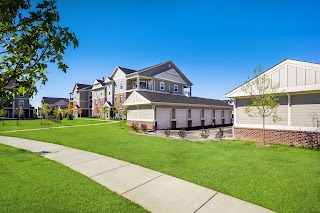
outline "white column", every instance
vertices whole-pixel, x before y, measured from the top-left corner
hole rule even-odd
[[[233,126],[237,125],[236,124],[236,98],[234,98],[233,109]]]
[[[290,126],[291,126],[291,94],[287,93],[288,99],[288,118],[287,125]]]
[[[139,92],[140,88],[140,76],[138,71],[137,78],[137,89]]]

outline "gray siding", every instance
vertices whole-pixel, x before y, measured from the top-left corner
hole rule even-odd
[[[236,123],[239,124],[262,124],[262,120],[261,116],[251,117],[245,113],[245,108],[246,106],[251,104],[252,103],[251,99],[247,98],[245,99],[237,99],[236,102]],[[267,117],[266,120],[266,125],[284,125],[286,126],[288,122],[288,106],[287,96],[282,96],[279,101],[280,105],[277,110],[277,114],[281,119],[282,120],[275,123],[272,120],[272,116]]]
[[[291,122],[292,126],[309,127],[315,127],[316,125],[316,120],[320,121],[320,93],[315,94],[292,95],[291,98],[292,105],[291,114]]]

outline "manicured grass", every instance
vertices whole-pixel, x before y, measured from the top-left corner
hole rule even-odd
[[[17,125],[17,121],[15,120],[5,120],[3,125],[3,123],[1,119],[0,121],[0,132],[2,131],[19,130],[26,129],[45,128],[59,126],[70,126],[75,125],[92,124],[104,122],[108,122],[108,120],[104,120],[91,118],[91,119],[78,118],[73,120],[63,119],[60,124],[55,122],[42,120],[41,122],[41,119],[29,120],[21,120],[19,126]]]
[[[77,148],[94,152],[120,159],[162,172],[207,187],[279,212],[317,212],[320,208],[319,196],[320,188],[320,151],[312,150],[279,145],[273,148],[259,147],[251,142],[240,141],[236,142],[191,142],[128,133],[128,128],[120,129],[118,124],[96,126],[26,132],[7,133],[6,135],[45,141]]]
[[[143,208],[110,191],[104,187],[84,176],[60,164],[32,153],[0,144],[0,187],[1,191],[0,198],[0,212],[146,212]]]

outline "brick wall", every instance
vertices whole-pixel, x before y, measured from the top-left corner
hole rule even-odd
[[[154,125],[154,122],[140,121],[128,121],[127,119],[126,123],[129,127],[130,126],[134,123],[138,123],[138,125],[140,128],[142,123],[143,123],[147,125],[148,129],[152,129]]]
[[[266,129],[265,132],[265,138],[266,142],[290,145],[301,146],[309,146],[311,142],[312,143],[319,144],[320,140],[320,132],[307,132],[303,131],[285,130],[280,130]],[[253,141],[262,141],[262,137],[263,131],[262,129],[246,128],[234,128],[235,139],[243,139]]]

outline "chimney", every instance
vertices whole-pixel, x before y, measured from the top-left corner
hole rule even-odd
[[[100,79],[103,81],[106,79],[103,77]]]

